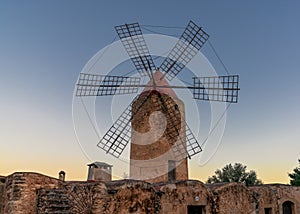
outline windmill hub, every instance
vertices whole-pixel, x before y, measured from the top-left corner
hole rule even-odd
[[[144,92],[146,92],[150,90],[154,90],[162,94],[166,94],[172,97],[177,98],[177,96],[175,92],[170,86],[168,82],[163,75],[160,70],[156,70],[156,71],[153,76],[147,84],[143,91]]]

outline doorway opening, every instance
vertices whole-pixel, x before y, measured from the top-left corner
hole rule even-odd
[[[293,202],[289,201],[285,201],[282,205],[282,210],[283,212],[281,213],[286,214],[295,214],[295,207]]]
[[[187,208],[187,214],[203,214],[207,213],[205,211],[205,206],[201,205],[188,205]]]
[[[272,214],[272,208],[264,208],[264,213],[267,214]]]

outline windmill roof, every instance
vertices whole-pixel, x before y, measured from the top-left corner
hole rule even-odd
[[[113,166],[111,165],[110,165],[104,162],[94,162],[90,164],[87,165],[89,166],[93,166],[93,165],[97,167],[101,167],[105,166],[108,167],[106,166],[111,167]]]
[[[161,93],[166,94],[172,97],[177,98],[178,98],[175,92],[172,88],[163,88],[157,87],[159,88],[154,89],[153,84],[153,79],[154,79],[156,86],[170,86],[168,82],[163,76],[163,75],[160,70],[157,70],[154,74],[152,79],[147,83],[147,86],[153,86],[151,87],[145,87],[145,90],[144,88],[143,93],[148,91],[155,90]]]

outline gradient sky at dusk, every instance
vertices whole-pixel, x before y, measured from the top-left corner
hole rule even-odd
[[[203,26],[210,35],[211,41],[231,73],[240,75],[240,96],[239,103],[231,107],[228,113],[226,128],[222,142],[217,152],[207,164],[200,167],[194,163],[190,163],[190,177],[204,181],[217,169],[228,163],[240,162],[257,171],[258,175],[265,183],[274,182],[289,183],[287,173],[297,166],[297,160],[300,156],[300,71],[300,27],[300,1],[232,1],[188,1],[80,1],[76,0],[28,1],[2,0],[0,4],[0,90],[1,97],[0,114],[0,175],[7,175],[17,171],[35,171],[56,177],[60,170],[67,171],[67,179],[85,179],[87,172],[86,164],[90,162],[82,152],[74,133],[72,119],[72,104],[73,92],[78,75],[89,59],[101,49],[110,43],[116,35],[112,26],[139,21],[141,25],[185,26],[190,19]]]

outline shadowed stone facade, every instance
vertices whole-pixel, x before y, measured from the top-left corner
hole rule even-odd
[[[248,214],[254,212],[256,209],[256,199],[252,191],[248,188],[242,184],[238,183],[226,183],[222,184],[218,184],[208,185],[208,188],[212,191],[213,195],[214,207],[214,212],[220,214],[228,214],[228,210],[231,213]]]
[[[176,148],[176,146],[181,144],[178,141],[178,136],[174,134],[176,129],[181,134],[180,139],[185,139],[184,132],[180,129],[185,129],[184,114],[184,105],[182,101],[176,98],[172,98],[165,94],[161,94],[157,91],[153,91],[149,92],[144,92],[133,105],[134,109],[146,98],[143,96],[150,96],[143,105],[138,113],[133,117],[132,124],[133,129],[132,134],[132,139],[130,157],[130,178],[134,179],[145,180],[151,182],[165,182],[169,180],[186,180],[188,177],[187,158],[182,159],[175,156],[176,152],[174,152],[175,149],[184,154],[185,152],[184,148]],[[158,101],[161,97],[166,101],[165,105],[169,108],[177,108],[178,114],[175,115],[179,118],[172,117],[172,120],[166,119],[167,117],[166,112],[164,112],[162,104]],[[171,178],[169,173],[172,170],[174,174],[173,179]],[[184,144],[186,140],[182,140]]]
[[[103,162],[93,162],[95,163],[88,164],[88,181],[111,181],[112,179],[112,165],[107,164]]]
[[[275,211],[273,212],[276,213],[282,214],[289,213],[296,214],[300,213],[300,187],[290,186],[291,185],[275,184],[269,184],[265,185],[252,187],[249,188],[257,194],[259,207],[260,212],[263,213],[264,210],[272,208],[271,209]]]
[[[173,180],[188,180],[188,173],[186,147],[185,124],[185,115],[184,104],[177,96],[171,88],[152,88],[152,79],[143,92],[133,104],[132,111],[135,112],[132,119],[131,143],[130,154],[130,178],[152,182],[165,182]],[[160,71],[156,71],[154,78],[156,86],[170,86],[167,82]]]
[[[196,209],[198,213],[229,214],[255,213],[264,214],[295,214],[300,212],[300,188],[287,185],[275,184],[255,186],[247,188],[243,184],[237,183],[225,183],[208,185],[196,180],[187,180],[170,182],[150,183],[142,181],[130,180],[124,180],[105,182],[100,181],[96,182],[88,182],[82,181],[78,182],[64,181],[36,173],[22,172],[18,172],[6,177],[0,177],[0,213],[26,214],[33,213],[69,213],[98,213],[109,214],[114,213],[129,214],[127,213],[152,214],[162,213],[165,214],[176,214],[193,213]]]
[[[3,205],[2,209],[4,213],[35,213],[37,208],[36,204],[37,200],[37,190],[43,188],[57,188],[61,182],[60,180],[43,175],[37,173],[17,172],[7,177],[6,176],[5,187],[1,204]]]

